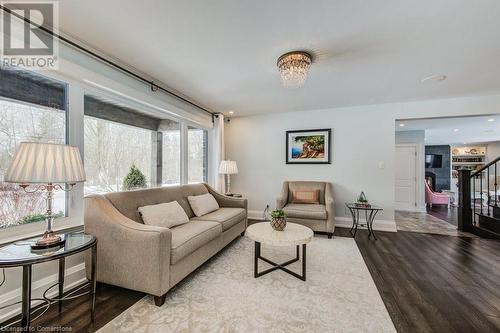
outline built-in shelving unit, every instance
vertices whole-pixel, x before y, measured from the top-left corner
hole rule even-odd
[[[452,147],[452,170],[468,169],[473,171],[479,169],[486,164],[486,147]]]

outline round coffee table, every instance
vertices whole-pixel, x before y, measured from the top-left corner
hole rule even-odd
[[[257,278],[278,269],[283,271],[304,281],[306,280],[306,244],[312,240],[314,234],[310,228],[294,223],[287,223],[286,228],[282,231],[275,231],[271,226],[269,222],[260,222],[249,226],[246,230],[246,236],[255,241],[254,264],[254,277]],[[272,246],[296,246],[296,257],[290,260],[280,264],[274,262],[266,258],[261,256],[261,243]],[[299,245],[302,245],[302,274],[298,274],[285,267],[301,259]],[[258,271],[258,259],[262,260],[274,266],[261,272]]]

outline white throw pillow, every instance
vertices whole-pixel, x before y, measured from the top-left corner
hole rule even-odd
[[[181,207],[177,201],[172,201],[172,202],[146,206],[138,208],[143,220],[146,225],[150,225],[164,227],[169,228],[189,222],[189,219],[183,208]]]
[[[201,195],[195,196],[188,196],[187,198],[192,209],[194,213],[197,217],[210,213],[219,209],[219,206],[215,198],[209,193]]]

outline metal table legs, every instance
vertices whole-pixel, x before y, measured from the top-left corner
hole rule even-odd
[[[96,284],[97,252],[97,247],[95,244],[91,249],[91,276],[89,281],[72,291],[64,296],[65,265],[65,257],[59,258],[59,263],[58,282],[48,288],[44,293],[42,299],[35,299],[38,300],[46,301],[48,305],[47,307],[56,302],[58,303],[58,309],[60,313],[62,309],[62,301],[71,299],[88,294],[90,295],[91,309],[91,319],[93,324],[95,320],[95,306]],[[23,268],[22,294],[21,327],[25,331],[29,331],[31,320],[31,301],[33,300],[31,296],[32,278],[32,265],[25,265]],[[58,298],[48,298],[47,293],[58,284]],[[89,285],[89,291],[74,295],[80,290]]]
[[[261,256],[261,242],[255,242],[254,263],[254,277],[257,278],[273,271],[279,269],[301,280],[306,281],[306,244],[302,244],[302,274],[300,275],[284,267],[300,260],[300,252],[299,245],[296,246],[296,257],[290,260],[280,264],[274,262],[266,258]],[[258,271],[258,261],[259,259],[263,260],[274,267],[268,269],[261,272]]]
[[[369,232],[368,237],[369,238],[373,235],[374,239],[377,240],[377,238],[374,232],[373,227],[373,223],[378,212],[378,210],[370,210],[364,209],[365,214],[365,218],[366,224],[360,224],[359,221],[360,210],[358,209],[353,209],[349,207],[349,210],[351,214],[353,219],[353,223],[351,228],[350,231],[352,235],[352,231],[354,228],[354,232],[353,237],[355,237],[357,232],[358,226],[358,225],[365,226],[366,226]]]
[[[21,327],[23,330],[28,331],[30,324],[30,318],[31,314],[30,312],[31,294],[32,272],[32,265],[27,265],[23,267],[22,293],[22,302]]]

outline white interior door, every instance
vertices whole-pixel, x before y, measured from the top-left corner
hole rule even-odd
[[[396,146],[395,161],[395,209],[404,210],[414,210],[417,208],[416,197],[416,146]]]

